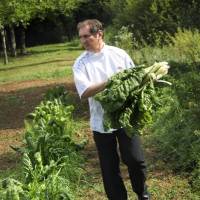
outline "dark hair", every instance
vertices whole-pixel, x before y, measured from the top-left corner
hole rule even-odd
[[[88,25],[90,28],[90,33],[94,34],[98,32],[99,31],[103,31],[103,26],[101,22],[99,20],[95,19],[89,19],[85,20],[81,22],[79,22],[77,26],[77,29],[79,32],[80,28],[81,28]]]

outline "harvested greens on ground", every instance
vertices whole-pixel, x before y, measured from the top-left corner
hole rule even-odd
[[[154,82],[162,82],[170,84],[168,81],[159,80],[160,78],[168,73],[169,66],[167,62],[155,62],[152,66],[146,67],[143,65],[127,69],[114,75],[109,79],[105,89],[99,93],[95,95],[94,99],[100,102],[104,110],[104,125],[105,131],[112,129],[116,129],[121,127],[125,128],[128,135],[130,136],[141,133],[141,131],[145,123],[151,122],[152,118],[152,114],[154,102],[155,93]]]

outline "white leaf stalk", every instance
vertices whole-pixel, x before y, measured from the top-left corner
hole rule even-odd
[[[163,77],[163,76],[167,74],[170,67],[168,64],[169,63],[164,61],[162,62],[156,62],[151,66],[147,68],[144,69],[145,73],[146,73],[145,77],[143,81],[145,82],[149,80],[150,79],[154,80],[154,81],[166,83],[171,85],[171,83],[166,81],[160,80],[159,79]]]

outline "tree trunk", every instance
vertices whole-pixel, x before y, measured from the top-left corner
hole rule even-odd
[[[21,30],[20,33],[21,31],[20,36],[20,45],[21,43],[20,48],[20,53],[23,55],[27,54],[25,40],[25,30],[23,26],[21,26]]]
[[[4,58],[4,64],[7,64],[8,63],[8,59],[6,45],[5,31],[3,27],[2,29],[0,29],[2,39],[2,43]]]
[[[15,57],[17,56],[16,45],[15,34],[14,29],[12,25],[9,26],[10,31],[11,45],[11,54],[14,58]]]

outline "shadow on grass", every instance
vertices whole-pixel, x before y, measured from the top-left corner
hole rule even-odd
[[[29,51],[29,55],[33,54],[34,56],[34,54],[49,53],[60,51],[66,50],[67,51],[73,51],[82,50],[82,48],[74,46],[68,46],[70,47],[65,46],[63,49],[63,47],[55,46],[53,46],[57,48],[53,49],[48,49],[38,50],[34,50],[34,49]]]
[[[42,100],[44,100],[44,96],[47,90],[54,87],[62,85],[65,87],[69,94],[68,103],[69,105],[73,105],[75,109],[73,115],[74,115],[74,119],[77,120],[81,118],[88,118],[88,108],[87,101],[81,101],[77,93],[76,92],[75,87],[73,82],[69,82],[71,83],[55,83],[49,84],[45,86],[37,86],[31,87],[24,89],[18,90],[11,92],[1,92],[0,95],[0,129],[10,129],[23,128],[24,126],[24,120],[27,115],[28,114],[34,111],[34,108],[38,105],[39,105]]]
[[[7,71],[14,70],[26,67],[30,67],[44,64],[54,63],[58,62],[56,63],[61,62],[65,62],[63,61],[70,62],[74,62],[74,59],[68,59],[70,60],[64,59],[55,59],[55,60],[43,62],[29,64],[16,66],[14,67],[4,68],[0,69],[0,73],[2,70],[3,72]]]

